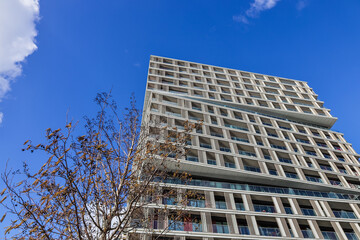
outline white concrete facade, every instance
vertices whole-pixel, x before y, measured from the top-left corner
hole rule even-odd
[[[179,60],[155,56],[151,56],[143,114],[143,121],[156,121],[172,127],[181,128],[186,120],[194,122],[203,121],[201,128],[193,132],[188,155],[181,160],[181,168],[192,174],[194,180],[188,185],[168,182],[166,187],[178,188],[178,198],[185,189],[194,189],[204,196],[204,200],[194,200],[189,208],[195,221],[182,224],[168,232],[168,239],[192,240],[197,239],[332,239],[347,240],[360,239],[360,171],[359,156],[341,134],[330,129],[336,120],[330,113],[306,82]],[[162,219],[161,228],[167,225],[166,219]]]

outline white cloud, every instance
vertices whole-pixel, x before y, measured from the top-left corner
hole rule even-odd
[[[296,7],[298,11],[300,11],[304,9],[307,5],[308,4],[306,0],[299,0],[297,3]]]
[[[22,71],[21,64],[25,59],[28,56],[34,52],[37,48],[35,40],[37,33],[35,25],[39,17],[39,0],[0,0],[0,103],[7,93],[11,89],[10,84],[16,77],[20,75]],[[4,114],[0,113],[0,124]]]
[[[237,15],[238,16],[233,16],[233,20],[237,22],[241,22],[246,24],[250,23],[249,22],[248,18],[255,18],[259,16],[260,12],[271,9],[272,8],[276,5],[279,0],[253,0],[255,1],[250,4],[250,8],[246,10],[245,14]]]

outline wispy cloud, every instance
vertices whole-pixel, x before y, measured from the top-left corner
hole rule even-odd
[[[241,22],[247,24],[249,23],[249,18],[254,18],[258,17],[261,12],[272,8],[281,0],[254,0],[250,5],[249,9],[246,10],[244,14],[233,16],[233,20],[237,22]]]
[[[17,76],[21,75],[22,69],[21,64],[25,59],[28,56],[34,52],[37,48],[35,40],[37,33],[35,24],[39,18],[39,0],[0,0],[0,103],[6,94],[11,88],[11,83]],[[0,124],[3,118],[3,113],[0,112]]]
[[[309,3],[305,0],[299,0],[296,5],[296,9],[299,11],[303,10],[308,4]]]

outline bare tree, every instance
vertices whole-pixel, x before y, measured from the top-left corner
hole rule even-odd
[[[14,218],[11,225],[6,230],[6,234],[18,239],[119,239],[126,234],[135,237],[138,229],[142,229],[142,233],[147,229],[156,229],[154,222],[158,217],[165,213],[169,215],[169,211],[160,200],[173,196],[176,190],[164,188],[163,182],[170,178],[176,178],[186,182],[192,179],[188,174],[176,170],[178,162],[175,160],[186,154],[186,143],[189,139],[189,133],[195,128],[193,124],[186,123],[184,130],[159,125],[155,123],[141,124],[141,112],[136,108],[135,98],[131,98],[130,107],[126,109],[124,115],[120,113],[110,94],[102,93],[97,96],[95,100],[100,109],[96,117],[92,118],[85,118],[86,122],[84,128],[75,127],[73,123],[69,121],[64,129],[46,129],[46,143],[34,145],[31,141],[26,141],[24,151],[36,152],[41,151],[46,153],[48,157],[41,168],[33,173],[26,163],[22,172],[14,175],[8,169],[1,175],[6,187],[0,194],[4,197],[0,201],[7,209],[9,214]],[[170,215],[181,219],[185,213],[186,199],[192,193],[186,193],[182,199],[173,205]],[[163,234],[167,226],[163,226],[161,231],[156,232],[157,236]],[[22,181],[15,182],[20,173]],[[85,132],[80,136],[76,136],[76,132]]]

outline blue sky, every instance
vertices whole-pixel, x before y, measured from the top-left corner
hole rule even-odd
[[[81,120],[82,116],[96,112],[93,100],[97,92],[108,91],[112,88],[114,96],[121,106],[126,106],[132,91],[136,96],[140,107],[142,107],[149,58],[151,54],[232,68],[307,81],[332,112],[339,119],[334,128],[344,133],[347,140],[353,144],[356,150],[360,150],[359,130],[358,126],[360,94],[360,1],[356,0],[341,1],[337,0],[257,0],[258,5],[252,5],[255,0],[238,0],[216,1],[206,0],[184,1],[148,0],[144,1],[130,0],[60,0],[44,1],[40,2],[40,17],[36,24],[37,35],[35,39],[36,46],[24,53],[25,61],[21,62],[22,72],[11,78],[11,90],[7,89],[2,97],[0,85],[0,112],[4,113],[0,128],[0,169],[4,168],[6,161],[13,168],[20,168],[22,160],[29,160],[35,168],[44,159],[21,152],[22,143],[30,138],[37,142],[42,141],[46,127],[58,128],[64,126],[68,111],[68,119]],[[12,21],[0,17],[0,26],[11,25]],[[0,53],[0,72],[1,61],[8,56]],[[33,37],[33,32],[29,31],[27,36]],[[17,18],[16,11],[12,17]],[[0,43],[2,38],[0,30]]]

